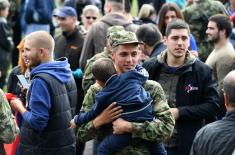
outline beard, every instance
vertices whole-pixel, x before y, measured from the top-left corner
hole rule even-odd
[[[219,42],[220,38],[219,34],[217,34],[217,35],[210,39],[208,39],[208,41],[215,44]]]

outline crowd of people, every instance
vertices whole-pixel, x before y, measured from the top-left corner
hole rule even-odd
[[[83,155],[86,142],[93,139],[93,154],[102,155],[223,155],[235,155],[235,95],[235,36],[235,0],[230,0],[226,3],[218,0],[138,0],[139,9],[138,16],[134,17],[131,13],[132,4],[137,1],[131,0],[60,0],[0,0],[0,155]],[[11,143],[10,152],[4,149],[5,143]]]

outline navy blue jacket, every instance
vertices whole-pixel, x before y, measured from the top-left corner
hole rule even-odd
[[[122,118],[128,121],[132,121],[139,122],[148,120],[152,121],[154,117],[152,111],[152,107],[151,105],[152,99],[149,94],[142,86],[147,79],[148,78],[138,71],[134,70],[130,70],[120,75],[114,75],[107,81],[105,86],[96,96],[96,102],[91,111],[84,113],[80,113],[75,119],[76,125],[80,125],[93,119],[98,115],[110,104],[116,101],[118,105],[122,107],[124,113],[122,113]]]
[[[52,21],[52,14],[55,7],[55,3],[54,0],[29,0],[27,4],[26,3],[25,14],[25,20],[27,24],[32,24],[30,23],[37,24],[50,24]]]

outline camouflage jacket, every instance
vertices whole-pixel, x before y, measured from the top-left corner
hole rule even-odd
[[[182,12],[184,16],[185,20],[189,25],[192,33],[195,38],[198,48],[199,56],[201,60],[205,62],[205,61],[213,49],[213,44],[212,44],[207,41],[207,37],[206,33],[208,21],[210,16],[217,14],[227,14],[228,16],[228,13],[224,6],[221,2],[212,0],[201,0],[197,2],[196,2],[192,5],[185,8]]]
[[[5,95],[1,89],[0,91],[0,146],[3,147],[2,143],[11,143],[15,138],[18,133],[18,128],[17,128],[15,120],[13,115],[12,115],[10,106],[5,97]],[[0,148],[0,154],[5,149],[1,148]]]
[[[160,84],[156,82],[151,80],[147,80],[144,85],[145,90],[148,91],[153,99],[153,111],[156,118],[153,122],[148,122],[148,121],[141,123],[132,122],[133,128],[132,137],[136,139],[132,141],[132,145],[128,146],[117,154],[124,155],[148,155],[149,153],[148,151],[142,143],[140,139],[144,139],[150,141],[155,141],[162,142],[170,137],[173,131],[175,122],[173,116],[170,111],[165,96],[164,92]],[[102,128],[100,130],[96,130],[93,126],[91,121],[86,124],[81,125],[78,129],[77,134],[77,138],[81,141],[87,141],[92,139],[96,137],[99,140],[106,135],[111,131],[110,126],[108,130]],[[93,84],[88,90],[83,102],[83,106],[81,110],[82,112],[86,112],[90,110],[93,104],[94,104],[95,94],[101,90],[102,88],[96,84]]]
[[[83,76],[82,83],[82,87],[85,93],[88,90],[91,85],[95,83],[95,79],[92,73],[92,64],[97,60],[101,58],[111,58],[111,56],[108,52],[107,48],[105,47],[103,51],[103,52],[97,54],[90,59],[88,61],[85,67],[84,71],[85,71]]]

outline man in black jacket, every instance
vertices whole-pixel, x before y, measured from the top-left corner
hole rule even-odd
[[[196,133],[204,124],[204,119],[210,119],[217,114],[219,109],[218,100],[218,96],[215,83],[212,79],[212,70],[207,66],[196,58],[188,51],[189,43],[189,26],[184,21],[177,19],[167,25],[165,43],[168,48],[156,57],[144,63],[143,65],[148,71],[150,75],[150,79],[159,82],[162,86],[165,92],[168,103],[175,118],[176,122],[175,129],[172,137],[166,142],[167,150],[169,155],[189,155],[190,150],[193,139]]]
[[[191,155],[210,155],[214,154],[219,155],[232,155],[235,150],[235,127],[234,129],[235,123],[235,94],[234,96],[235,88],[235,71],[231,71],[225,78],[223,83],[224,95],[225,105],[227,110],[227,114],[226,115],[223,119],[207,125],[200,130],[198,132],[194,140],[191,150]]]

